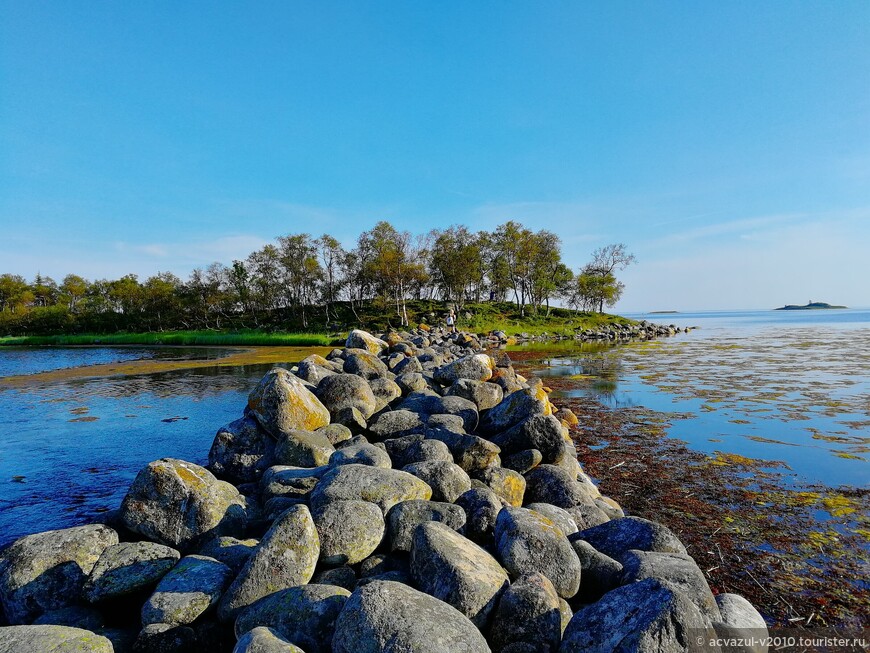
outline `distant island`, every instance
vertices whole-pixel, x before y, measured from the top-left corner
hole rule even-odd
[[[674,314],[678,314],[679,312],[680,311],[672,310],[661,310],[659,311],[651,311],[647,314],[653,315]]]
[[[832,305],[822,302],[813,302],[811,301],[805,305],[788,305],[773,310],[809,310],[832,309],[846,309],[846,306]]]

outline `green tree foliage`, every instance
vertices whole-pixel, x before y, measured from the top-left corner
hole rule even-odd
[[[624,284],[616,279],[615,272],[623,269],[636,261],[635,256],[627,252],[625,245],[620,243],[608,245],[595,250],[592,256],[592,261],[585,266],[577,276],[575,281],[564,294],[570,306],[590,311],[596,310],[602,314],[604,306],[613,306],[620,298],[624,289]]]

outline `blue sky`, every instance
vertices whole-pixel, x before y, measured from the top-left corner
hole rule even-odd
[[[105,277],[170,270],[184,276],[194,267],[239,258],[277,236],[294,232],[331,233],[347,244],[381,218],[417,233],[458,223],[485,230],[511,219],[561,234],[566,262],[577,269],[597,246],[624,241],[639,262],[623,274],[627,289],[618,310],[763,308],[815,299],[866,307],[870,301],[870,2],[450,2],[66,3],[20,1],[0,3],[0,272]]]

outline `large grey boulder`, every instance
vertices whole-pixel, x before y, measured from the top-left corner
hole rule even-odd
[[[343,372],[347,374],[351,374],[359,376],[366,380],[381,377],[387,377],[389,373],[385,363],[374,354],[360,349],[355,349],[346,356],[343,367]]]
[[[148,538],[178,549],[186,550],[215,536],[241,534],[247,522],[247,501],[232,484],[216,479],[206,468],[181,460],[165,458],[150,463],[140,471],[123,500],[120,511],[120,518],[127,528]]]
[[[43,614],[33,621],[33,625],[57,625],[83,629],[96,632],[104,627],[105,623],[105,619],[102,613],[95,608],[76,605],[43,613]]]
[[[391,551],[402,551],[407,552],[411,550],[414,532],[419,525],[429,522],[439,522],[445,524],[455,531],[460,531],[466,523],[465,511],[459,506],[452,503],[420,500],[411,500],[401,502],[390,509],[386,516],[387,529]]]
[[[466,472],[460,467],[452,462],[440,460],[434,460],[410,464],[404,467],[403,471],[407,472],[424,481],[432,489],[432,499],[436,501],[443,501],[452,503],[462,494],[471,488],[471,480]]]
[[[377,377],[368,381],[376,400],[376,411],[382,410],[389,405],[402,396],[402,388],[394,380],[384,377]]]
[[[426,426],[420,414],[407,410],[395,410],[381,413],[367,426],[370,433],[380,439],[397,438],[409,435],[424,433]]]
[[[333,376],[337,372],[329,368],[323,367],[311,361],[301,361],[294,374],[304,381],[312,385],[317,386],[322,380],[328,376]]]
[[[565,443],[562,424],[553,415],[534,414],[508,429],[494,436],[491,440],[501,448],[505,454],[512,454],[529,449],[536,449],[541,452],[544,463],[551,463],[558,459],[563,451]]]
[[[360,464],[373,466],[388,469],[392,467],[392,462],[388,453],[381,448],[365,442],[355,444],[349,444],[340,448],[333,453],[329,460],[329,465],[333,467],[348,464]]]
[[[514,642],[524,642],[540,645],[547,651],[556,651],[561,638],[560,598],[552,584],[546,577],[539,573],[533,573],[517,578],[502,595],[495,613],[490,639],[493,649],[498,653]]]
[[[475,472],[474,477],[485,484],[501,499],[509,505],[516,507],[522,506],[524,502],[526,489],[526,480],[521,474],[509,469],[493,466]]]
[[[390,346],[383,340],[372,335],[364,330],[354,329],[349,334],[346,340],[345,348],[362,349],[374,354],[379,354]]]
[[[280,435],[275,450],[275,460],[277,464],[309,468],[313,468],[328,464],[331,456],[336,450],[324,433],[293,429]]]
[[[229,567],[234,574],[238,573],[253,553],[258,543],[256,539],[241,540],[230,536],[222,536],[208,541],[199,550],[198,555],[214,559]]]
[[[26,536],[19,539],[4,551],[4,557],[0,565],[0,599],[7,621],[11,624],[23,624],[31,622],[42,613],[67,607],[77,602],[88,575],[105,549],[118,543],[117,532],[103,525],[90,525],[50,531]]]
[[[623,566],[622,583],[626,584],[650,578],[656,579],[678,589],[695,604],[703,616],[711,622],[723,620],[716,601],[703,573],[694,560],[686,554],[666,553],[631,550],[620,559]]]
[[[330,423],[330,412],[305,385],[301,380],[284,368],[274,368],[263,377],[257,386],[250,394],[248,400],[248,407],[261,426],[274,437],[278,438],[281,434],[294,430],[313,431]]]
[[[111,641],[88,630],[54,625],[14,625],[16,626],[0,627],[0,653],[114,653]]]
[[[83,596],[87,601],[94,603],[124,596],[156,584],[176,564],[180,557],[179,552],[173,548],[150,542],[124,542],[106,548],[95,565],[83,588]]]
[[[584,603],[593,603],[606,593],[619,586],[622,580],[622,573],[623,567],[621,563],[599,552],[587,542],[582,540],[573,540],[572,545],[580,561],[582,569],[582,575],[580,589],[577,598]]]
[[[769,648],[767,624],[761,614],[744,597],[734,594],[725,593],[716,595],[716,602],[721,614],[721,621],[712,623],[717,637],[743,642],[743,646],[724,646],[723,651],[727,653],[767,653]]]
[[[453,607],[427,594],[400,583],[388,581],[372,581],[354,591],[336,621],[331,653],[462,653],[490,653],[489,648],[483,636],[469,619]]]
[[[563,533],[567,536],[577,532],[578,528],[576,523],[572,516],[565,510],[549,503],[542,503],[528,503],[525,507],[541,514],[549,519],[556,524]]]
[[[371,555],[378,547],[383,539],[385,531],[385,520],[380,508],[375,504],[359,500],[337,500],[327,503],[313,512],[313,516],[320,540],[320,561],[327,565],[356,564]]]
[[[695,649],[696,638],[704,632],[705,621],[695,606],[683,595],[652,578],[618,588],[606,594],[597,602],[578,611],[574,616],[565,631],[559,653],[612,653],[616,651],[623,653],[685,653]]]
[[[290,508],[277,519],[261,540],[256,550],[224,595],[219,605],[219,617],[224,621],[235,618],[242,609],[264,596],[289,587],[305,584],[310,581],[314,573],[320,552],[319,536],[309,509],[302,504]]]
[[[318,385],[315,393],[318,398],[334,417],[342,409],[352,407],[358,409],[367,421],[376,410],[377,400],[369,384],[366,380],[354,374],[339,374],[324,378]]]
[[[445,385],[450,385],[461,379],[468,379],[481,382],[486,381],[492,377],[494,366],[494,362],[491,357],[486,354],[473,354],[456,360],[435,370],[434,376],[437,381]]]
[[[674,534],[664,525],[637,517],[618,518],[581,531],[571,536],[571,540],[580,539],[587,541],[597,550],[618,561],[630,550],[651,551],[686,554],[686,549]]]
[[[548,464],[540,464],[525,475],[526,484],[525,501],[532,503],[548,503],[564,509],[570,508],[581,503],[592,503],[597,492],[594,488],[579,482],[561,467]]]
[[[502,502],[494,492],[488,488],[475,487],[460,496],[455,503],[465,511],[466,517],[465,533],[467,537],[480,544],[486,543],[492,538],[496,521],[499,513],[503,506]]]
[[[208,468],[217,476],[237,484],[258,481],[264,471],[274,463],[274,454],[275,440],[262,429],[256,419],[249,415],[232,422],[218,430],[208,455]]]
[[[222,563],[212,558],[192,554],[180,560],[161,580],[142,608],[141,619],[143,625],[162,623],[177,625],[191,624],[202,615],[216,607],[221,595],[233,578],[233,571]]]
[[[343,588],[331,585],[314,584],[291,587],[266,596],[248,607],[240,614],[235,624],[235,631],[238,637],[257,627],[268,627],[289,641],[299,646],[307,653],[330,653],[331,641],[336,619],[351,593]]]
[[[466,616],[482,631],[486,631],[491,614],[502,592],[509,584],[508,575],[490,554],[446,525],[438,522],[426,522],[415,529],[411,551],[411,576],[419,589],[453,606]]]
[[[457,396],[439,396],[435,394],[429,394],[422,392],[415,392],[408,395],[397,407],[401,410],[408,410],[424,416],[441,415],[451,415],[462,418],[464,431],[473,431],[477,426],[479,417],[476,403]]]
[[[487,410],[494,407],[500,403],[503,398],[503,391],[501,387],[494,383],[485,382],[469,379],[459,379],[450,386],[445,394],[449,396],[458,396],[468,400],[472,401],[476,404],[479,411]]]
[[[332,501],[341,500],[357,500],[368,501],[377,505],[384,514],[397,503],[412,499],[431,499],[433,490],[423,481],[409,473],[397,470],[380,468],[356,464],[349,464],[334,468],[325,474],[312,492],[310,500],[311,506],[316,510]]]
[[[559,596],[567,599],[573,597],[579,589],[581,578],[581,570],[580,561],[563,532],[549,519],[533,511],[522,508],[505,507],[501,510],[496,521],[494,533],[496,546],[500,560],[515,579],[529,573],[538,572],[547,577],[553,584]]]
[[[427,439],[439,441],[445,444],[450,451],[456,464],[470,474],[491,467],[497,467],[500,462],[500,448],[491,442],[475,435],[460,433],[441,427],[433,428],[426,428],[425,435]],[[431,425],[438,416],[434,416],[430,420]]]
[[[437,460],[450,462],[454,462],[454,458],[450,450],[444,442],[438,440],[430,439],[425,440],[417,439],[404,445],[407,443],[402,443],[401,447],[394,447],[398,454],[398,460],[394,460],[395,466],[400,468],[410,464]],[[394,443],[402,438],[391,440]],[[413,438],[416,436],[405,436],[408,438]]]
[[[494,435],[505,431],[522,421],[534,415],[549,415],[551,411],[547,399],[538,397],[535,392],[529,389],[520,389],[505,396],[499,404],[487,412],[480,423],[480,430],[483,434]]]
[[[240,636],[232,653],[305,653],[304,651],[288,641],[283,637],[272,629],[265,627],[257,627]]]

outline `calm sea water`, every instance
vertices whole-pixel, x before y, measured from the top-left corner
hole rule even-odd
[[[636,315],[640,319],[701,328],[678,337],[594,352],[572,346],[550,360],[545,374],[592,374],[597,381],[576,392],[592,392],[611,405],[639,405],[679,414],[669,433],[706,452],[725,451],[787,463],[797,478],[831,484],[866,485],[870,480],[870,310],[837,311],[700,313],[672,315]],[[217,428],[241,415],[249,391],[272,365],[215,368],[211,367],[160,374],[60,382],[0,391],[0,547],[25,534],[84,523],[117,506],[139,469],[152,460],[170,455],[203,464]],[[214,358],[228,353],[214,348],[140,348],[0,349],[0,376],[141,358]]]

